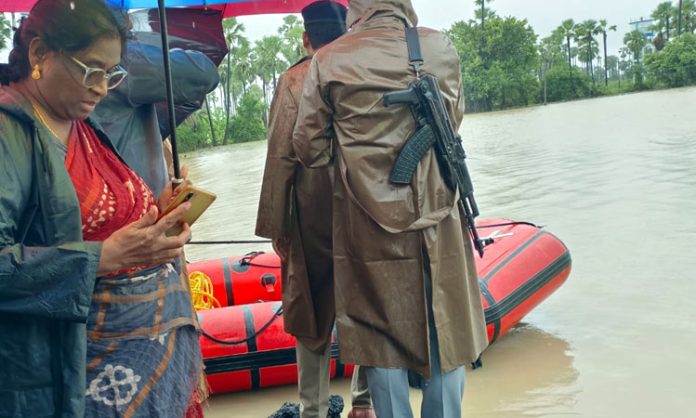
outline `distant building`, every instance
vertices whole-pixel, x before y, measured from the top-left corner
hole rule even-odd
[[[644,19],[642,16],[640,19],[629,22],[632,31],[637,30],[643,33],[649,41],[643,52],[646,53],[650,53],[654,52],[655,48],[653,42],[656,34],[655,34],[653,29],[654,21],[653,19]]]

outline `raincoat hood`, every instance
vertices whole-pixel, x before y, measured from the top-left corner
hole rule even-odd
[[[417,26],[418,22],[418,18],[410,0],[350,0],[349,7],[346,19],[347,28],[352,28],[359,20],[366,20],[379,11],[393,11],[399,16],[406,19],[412,26]]]

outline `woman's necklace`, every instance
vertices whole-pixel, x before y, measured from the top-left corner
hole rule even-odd
[[[38,106],[33,100],[29,100],[31,104],[35,114],[47,130],[58,139],[61,140],[61,138],[51,127],[47,121],[45,117],[41,111]]]

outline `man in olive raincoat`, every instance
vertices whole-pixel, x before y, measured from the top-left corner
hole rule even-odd
[[[305,31],[303,39],[307,55],[280,77],[271,106],[269,121],[268,150],[257,218],[256,235],[273,239],[274,249],[282,258],[284,329],[297,338],[297,356],[299,371],[299,390],[302,407],[301,418],[325,418],[328,412],[331,338],[335,313],[334,308],[331,215],[332,173],[328,168],[304,169],[294,156],[291,141],[304,81],[314,52],[345,33],[346,7],[332,1],[317,1],[302,9]],[[368,392],[355,381],[351,418],[374,418]]]
[[[383,93],[407,88],[417,77],[409,62],[404,30],[406,26],[417,26],[417,17],[409,0],[351,0],[347,17],[348,33],[315,54],[305,84],[293,141],[295,152],[304,165],[314,168],[332,164],[335,178],[333,197],[333,241],[336,317],[342,361],[367,366],[368,386],[379,418],[400,418],[413,416],[408,403],[407,370],[412,370],[427,379],[424,385],[423,413],[430,418],[460,416],[464,374],[463,365],[474,362],[487,345],[485,323],[470,239],[454,193],[445,185],[432,150],[421,160],[410,185],[398,186],[389,183],[389,174],[400,149],[416,129],[414,117],[407,105],[383,106]],[[423,28],[419,30],[424,61],[423,72],[436,76],[454,129],[459,129],[464,109],[459,61],[455,49],[445,36],[437,31]]]

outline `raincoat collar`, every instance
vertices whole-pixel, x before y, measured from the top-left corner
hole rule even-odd
[[[36,124],[31,116],[33,113],[30,102],[24,98],[21,94],[12,88],[2,86],[0,89],[0,110],[4,111],[7,113],[24,122]]]

